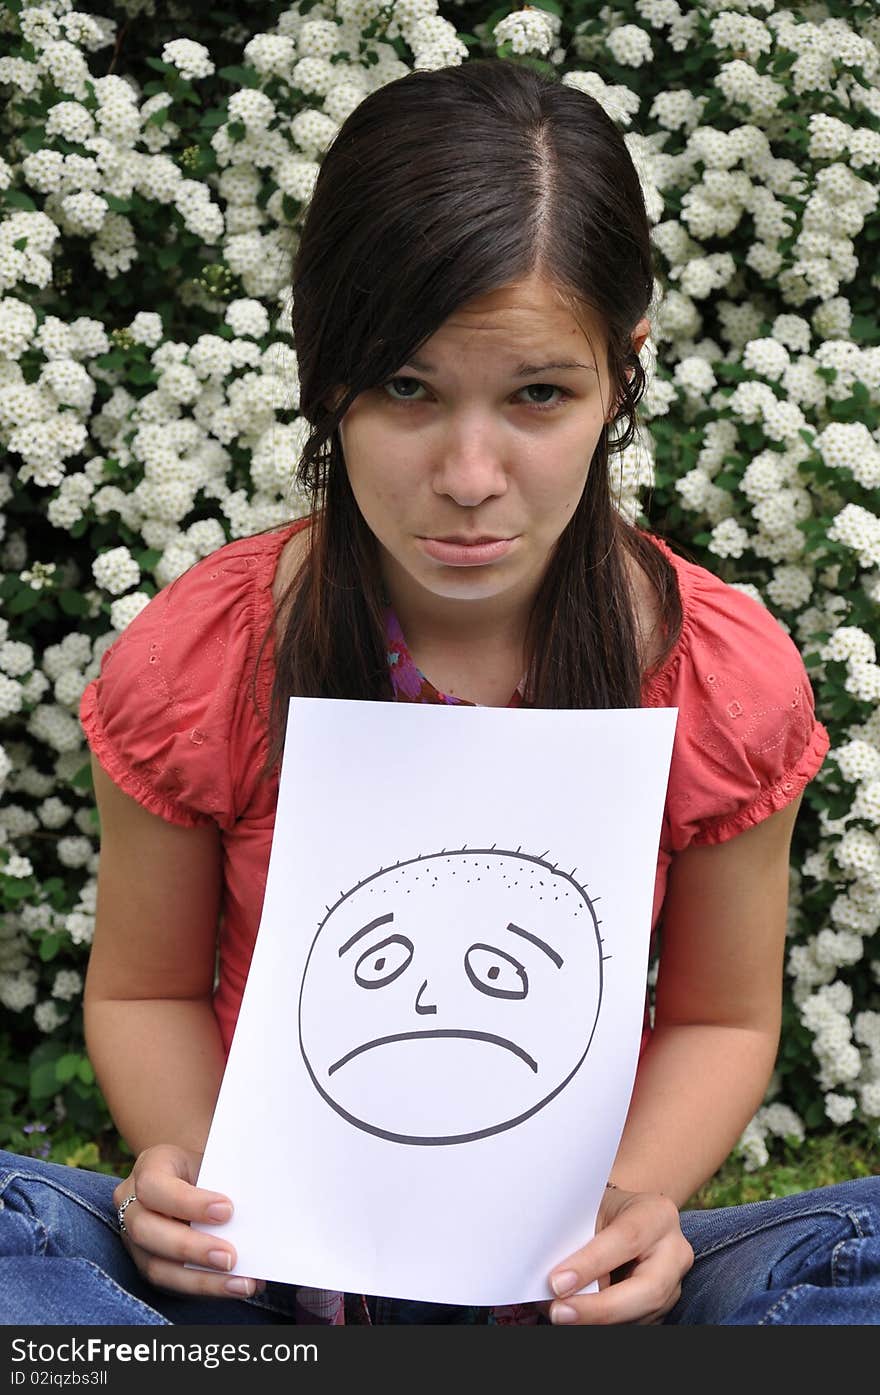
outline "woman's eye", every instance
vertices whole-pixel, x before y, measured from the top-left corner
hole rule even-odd
[[[563,390],[551,384],[531,384],[521,390],[525,394],[535,394],[527,399],[528,405],[539,407],[554,407],[558,405],[562,398],[557,401],[552,400],[553,394],[561,394]]]
[[[468,977],[473,986],[486,995],[506,999],[524,999],[528,992],[528,979],[525,968],[513,957],[501,950],[486,944],[478,943],[471,946],[465,955],[464,966]]]
[[[384,389],[389,395],[393,401],[409,401],[420,400],[412,394],[422,388],[422,384],[413,378],[405,377],[395,377],[384,384]]]
[[[362,953],[354,968],[355,981],[364,989],[373,989],[387,985],[402,974],[412,960],[414,949],[412,942],[405,936],[396,934],[388,937]]]

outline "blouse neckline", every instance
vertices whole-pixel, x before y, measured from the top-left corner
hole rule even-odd
[[[673,566],[678,587],[682,614],[681,628],[677,641],[661,665],[642,676],[642,706],[662,706],[673,676],[690,641],[693,591],[698,582],[698,572],[675,553],[664,540],[651,533],[643,534],[660,550]],[[443,693],[418,668],[410,652],[393,607],[389,604],[385,608],[386,655],[394,698],[401,701],[468,706],[478,706],[468,699]],[[263,555],[258,582],[258,594],[265,612],[263,618],[269,627],[274,611],[272,588],[281,552],[292,535],[307,525],[308,519],[300,519],[269,533],[270,544]],[[521,681],[506,705],[511,708],[525,705]]]

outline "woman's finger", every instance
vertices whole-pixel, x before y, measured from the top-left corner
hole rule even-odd
[[[219,1193],[196,1187],[173,1172],[144,1168],[135,1172],[114,1191],[114,1202],[117,1206],[128,1196],[134,1195],[137,1199],[126,1209],[125,1222],[129,1229],[137,1211],[142,1208],[181,1220],[218,1224],[228,1221],[234,1212],[230,1199]]]
[[[683,1247],[690,1248],[681,1234],[678,1209],[670,1199],[660,1196],[645,1197],[637,1196],[624,1206],[587,1244],[556,1267],[550,1275],[550,1287],[559,1298],[565,1297],[647,1255],[666,1237],[681,1240]]]
[[[634,1268],[630,1276],[595,1293],[571,1296],[553,1303],[550,1310],[550,1321],[556,1325],[574,1325],[650,1324],[658,1322],[675,1304],[680,1296],[682,1273],[680,1255],[671,1245],[663,1245],[652,1255]]]
[[[129,1247],[132,1257],[143,1276],[156,1287],[173,1293],[228,1298],[248,1298],[265,1288],[265,1283],[246,1276],[231,1276],[227,1273],[198,1268],[186,1268],[182,1263],[162,1258],[135,1245]]]

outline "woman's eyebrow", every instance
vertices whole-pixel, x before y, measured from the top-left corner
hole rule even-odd
[[[508,930],[521,936],[543,950],[560,969],[563,964],[563,960],[560,955],[539,938],[533,934],[510,922],[507,927]]]
[[[516,377],[533,377],[543,372],[579,369],[595,373],[595,366],[571,360],[560,360],[540,364],[520,363],[511,376]],[[438,371],[435,366],[420,358],[411,356],[403,366],[415,368],[418,372],[429,373],[434,373]]]
[[[373,920],[359,930],[347,941],[341,946],[338,952],[339,958],[360,939],[365,935],[377,928],[392,921],[394,917],[392,913],[387,913]]]

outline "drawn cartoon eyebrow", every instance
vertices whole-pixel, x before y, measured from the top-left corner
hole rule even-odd
[[[508,930],[521,936],[543,950],[560,969],[563,964],[563,960],[560,955],[539,938],[533,934],[523,929],[512,923],[508,923],[507,928]]]
[[[393,913],[387,913],[373,920],[357,932],[346,942],[341,946],[338,952],[339,957],[349,950],[359,939],[373,930],[383,925],[393,921]]]

